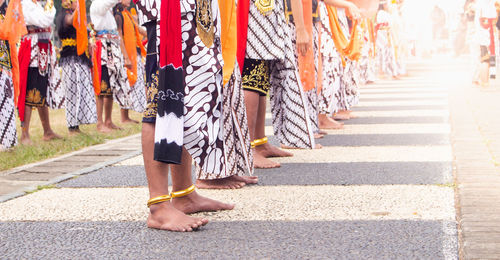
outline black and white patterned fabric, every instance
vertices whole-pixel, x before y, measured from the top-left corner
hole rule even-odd
[[[67,94],[66,96],[66,84],[63,83],[62,79],[63,71],[61,65],[56,65],[53,69],[51,75],[49,79],[47,95],[47,106],[52,109],[61,109],[65,108]]]
[[[395,50],[393,44],[390,29],[391,23],[390,14],[384,10],[380,10],[377,15],[377,23],[388,23],[390,28],[378,30],[376,37],[376,46],[377,66],[379,70],[383,72],[390,77],[397,76],[398,74],[397,64],[395,54]]]
[[[95,96],[92,81],[91,72],[89,66],[85,64],[75,56],[65,57],[65,61],[61,63],[62,75],[62,80],[65,90],[65,102],[67,127],[75,127],[84,124],[92,124],[97,122],[97,116]]]
[[[311,121],[312,131],[316,134],[319,130],[318,112],[318,104],[317,83],[314,88],[308,91],[304,91],[307,109],[310,123]],[[319,48],[319,44],[318,31],[316,26],[313,26],[313,49],[315,60],[314,58],[315,66],[315,75],[314,73],[315,78],[314,82],[317,82],[318,65],[319,52],[318,54]],[[288,25],[288,29],[290,33],[290,37],[292,41],[292,45],[295,50],[296,48],[296,29],[294,24],[290,22]],[[299,52],[295,51],[295,60],[298,60],[298,53]],[[297,65],[298,68],[298,62]]]
[[[345,65],[341,79],[341,83],[339,99],[340,110],[350,110],[352,106],[356,105],[359,101],[359,93],[358,89],[359,81],[359,68],[357,62],[350,60],[347,57],[345,60]],[[344,9],[338,9],[338,16],[342,31],[348,37],[350,36],[349,31],[349,25],[346,14]]]
[[[146,101],[145,78],[145,68],[141,55],[138,55],[137,60],[137,80],[134,85],[130,87],[128,94],[129,106],[123,108],[133,110],[140,113],[144,112],[146,105]]]
[[[15,114],[14,95],[14,89],[10,70],[4,69],[0,67],[0,134],[0,150],[7,149],[17,145],[16,118]]]
[[[223,64],[220,40],[220,14],[217,0],[210,0],[215,28],[214,44],[209,48],[202,42],[197,32],[195,14],[196,0],[182,0],[181,5],[181,20],[183,43],[183,64],[185,85],[184,98],[185,111],[184,116],[184,146],[193,158],[195,165],[205,172],[218,175],[224,172],[225,163],[224,158],[222,104],[223,100],[222,89],[222,70]]]
[[[126,108],[130,106],[130,100],[128,94],[130,91],[130,87],[124,65],[124,59],[120,47],[119,38],[114,39],[99,37],[98,39],[102,41],[101,62],[102,66],[106,66],[108,71],[110,84],[113,94],[114,101],[118,103],[121,108]]]
[[[273,117],[273,126],[274,134],[278,139],[282,145],[295,148],[312,149],[315,147],[315,143],[312,123],[309,117],[306,96],[301,85],[298,70],[297,61],[294,56],[296,52],[292,43],[292,38],[295,33],[290,30],[289,26],[285,24],[281,29],[284,31],[285,58],[282,60],[275,60],[271,62],[271,88],[270,92],[271,104],[271,109]]]
[[[318,96],[319,100],[319,113],[324,114],[332,114],[338,112],[339,108],[334,95],[339,92],[341,76],[343,72],[343,68],[341,56],[337,51],[333,39],[328,16],[326,6],[321,0],[319,4],[320,21],[319,26],[319,35],[321,43],[320,49],[322,60],[322,83],[321,90]]]
[[[283,60],[285,56],[285,32],[283,28],[286,27],[284,0],[275,0],[275,5],[273,10],[269,14],[265,15],[262,14],[255,5],[255,0],[249,0],[251,1],[250,5],[248,23],[248,30],[246,52],[246,58],[261,60]]]
[[[253,157],[250,145],[250,137],[245,106],[243,90],[241,86],[241,80],[240,71],[237,63],[232,77],[223,89],[223,116],[224,138],[224,157],[225,165],[224,170],[218,174],[215,174],[202,171],[200,167],[197,167],[197,178],[202,180],[226,178],[235,175],[242,175],[253,174]]]

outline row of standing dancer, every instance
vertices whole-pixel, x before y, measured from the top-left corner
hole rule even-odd
[[[259,178],[253,175],[255,168],[275,168],[281,165],[268,158],[292,156],[286,149],[321,149],[317,141],[327,133],[323,130],[343,128],[341,121],[351,118],[350,109],[359,102],[359,85],[375,80],[377,68],[393,77],[400,75],[394,71],[397,62],[390,19],[379,20],[380,13],[386,10],[388,3],[382,2],[375,23],[364,17],[355,3],[343,0],[304,1],[262,0],[239,1],[229,0],[136,0],[137,16],[127,10],[131,0],[94,0],[89,9],[94,31],[89,40],[81,21],[85,21],[84,1],[63,0],[63,10],[57,15],[56,26],[62,45],[58,65],[61,72],[58,79],[54,52],[50,43],[50,26],[56,11],[50,2],[23,0],[11,0],[8,9],[3,2],[4,20],[20,28],[29,27],[24,37],[21,29],[0,34],[12,58],[11,66],[1,68],[2,88],[18,94],[8,96],[10,121],[5,124],[11,143],[2,141],[4,148],[17,143],[15,123],[14,108],[18,108],[24,131],[32,96],[40,96],[42,111],[52,102],[60,104],[64,100],[69,130],[77,131],[78,125],[97,122],[101,131],[116,127],[107,116],[113,100],[123,109],[142,111],[142,149],[150,196],[147,205],[151,210],[146,224],[152,228],[176,231],[192,231],[208,223],[208,219],[190,216],[194,212],[232,210],[234,205],[212,200],[199,195],[195,188],[231,189],[257,183]],[[265,134],[266,108],[269,95],[274,135],[282,147],[271,145]],[[66,94],[64,98],[51,96],[60,87]],[[196,187],[191,181],[191,165],[195,165]],[[169,192],[168,173],[171,172],[172,192]],[[14,14],[22,9],[25,21]],[[143,47],[141,37],[147,36],[147,44]],[[28,77],[23,77],[26,62]],[[41,94],[30,94],[33,88]],[[18,52],[14,43],[21,43]]]

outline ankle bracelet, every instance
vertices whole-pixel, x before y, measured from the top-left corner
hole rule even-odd
[[[251,148],[255,148],[256,147],[267,143],[269,138],[265,137],[260,139],[255,139],[255,140],[251,142]]]
[[[183,190],[174,192],[171,192],[170,196],[173,200],[173,198],[177,198],[189,195],[190,194],[195,191],[195,187],[196,186],[192,185],[191,186]]]
[[[147,204],[148,208],[152,205],[157,204],[163,202],[169,201],[171,200],[171,196],[169,195],[160,195],[162,196],[155,197],[149,200],[148,200]]]

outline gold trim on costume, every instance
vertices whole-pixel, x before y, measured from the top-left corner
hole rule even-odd
[[[61,41],[62,43],[62,47],[71,46],[77,46],[77,42],[76,39],[68,38],[66,39],[62,39]]]
[[[212,7],[211,0],[196,0],[196,17],[197,31],[198,35],[203,43],[204,43],[206,47],[210,48],[213,44],[215,36],[215,28],[213,20]]]
[[[266,15],[265,16],[271,13],[275,6],[275,4],[274,0],[256,0],[255,3],[255,5],[262,15]]]
[[[6,41],[2,40],[0,40],[0,66],[9,69],[11,69],[11,61],[10,52]]]

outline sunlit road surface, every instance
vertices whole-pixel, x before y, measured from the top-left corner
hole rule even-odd
[[[256,171],[261,184],[237,190],[200,190],[202,194],[238,205],[233,211],[199,214],[212,220],[209,225],[192,234],[169,233],[145,228],[147,209],[145,205],[148,196],[141,156],[133,158],[95,172],[58,184],[56,188],[43,190],[0,204],[0,255],[4,258],[127,258],[135,259],[196,258],[244,258],[391,259],[457,259],[459,252],[457,210],[454,168],[455,155],[466,151],[454,151],[450,115],[450,95],[472,88],[469,67],[465,61],[443,58],[435,60],[420,60],[409,62],[409,76],[396,81],[380,80],[375,84],[362,87],[360,105],[354,109],[355,119],[346,122],[345,129],[331,132],[319,141],[325,148],[318,150],[292,150],[294,157],[275,159],[283,165],[278,169]],[[271,135],[273,130],[269,125],[266,130]]]

